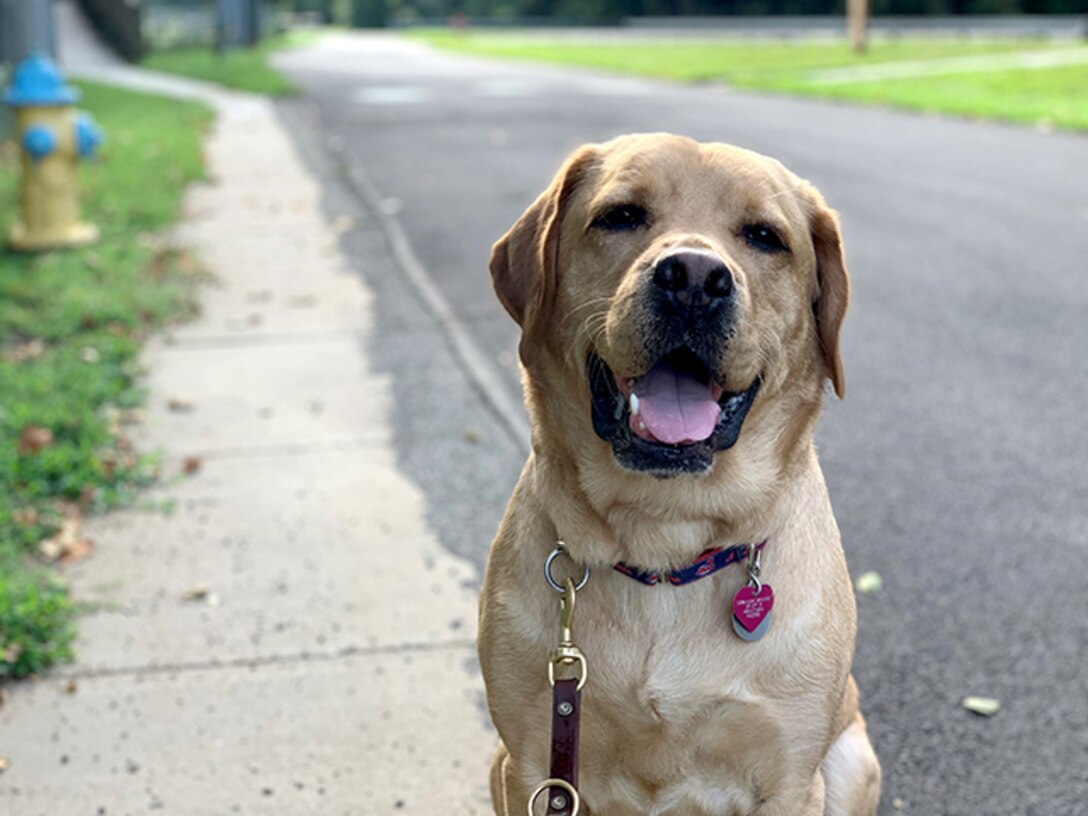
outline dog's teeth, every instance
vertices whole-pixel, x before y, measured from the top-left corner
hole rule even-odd
[[[639,423],[639,429],[645,431],[646,427],[645,422],[644,422],[640,420]]]
[[[637,416],[639,412],[639,400],[636,394],[632,392],[630,396],[630,404],[631,412],[632,416]]]

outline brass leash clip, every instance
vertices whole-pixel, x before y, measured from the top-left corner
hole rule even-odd
[[[586,658],[580,649],[573,641],[572,629],[576,603],[576,587],[573,579],[568,577],[564,583],[563,593],[560,602],[560,642],[551,654],[548,666],[549,683],[554,687],[556,680],[556,666],[566,667],[577,666],[578,692],[585,684],[588,673]]]

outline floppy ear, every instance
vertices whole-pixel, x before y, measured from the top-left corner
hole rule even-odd
[[[495,290],[505,309],[523,329],[518,354],[527,368],[538,358],[541,346],[540,330],[548,323],[554,303],[558,280],[558,259],[559,229],[567,202],[596,151],[588,145],[581,148],[568,158],[549,186],[500,240],[493,246],[489,266]]]
[[[838,398],[843,399],[845,392],[845,381],[839,345],[840,331],[849,301],[849,280],[844,260],[840,230],[837,214],[827,206],[817,192],[815,198],[815,207],[810,217],[811,229],[816,255],[818,290],[813,305],[820,345],[830,379]]]

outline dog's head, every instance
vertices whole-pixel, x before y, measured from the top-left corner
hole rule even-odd
[[[549,441],[579,450],[591,444],[629,470],[664,476],[709,471],[719,453],[733,447],[751,425],[778,439],[798,438],[815,420],[826,378],[841,398],[844,384],[838,338],[849,295],[837,220],[816,190],[773,160],[742,149],[664,134],[624,136],[606,144],[583,146],[570,157],[545,192],[494,247],[490,267],[498,297],[523,330],[520,346],[536,432],[560,437]]]

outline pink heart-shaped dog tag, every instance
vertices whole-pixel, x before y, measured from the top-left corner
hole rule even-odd
[[[735,632],[745,640],[754,641],[762,637],[769,627],[774,598],[773,590],[769,584],[763,583],[758,593],[754,588],[748,585],[743,586],[733,598],[733,623]]]

